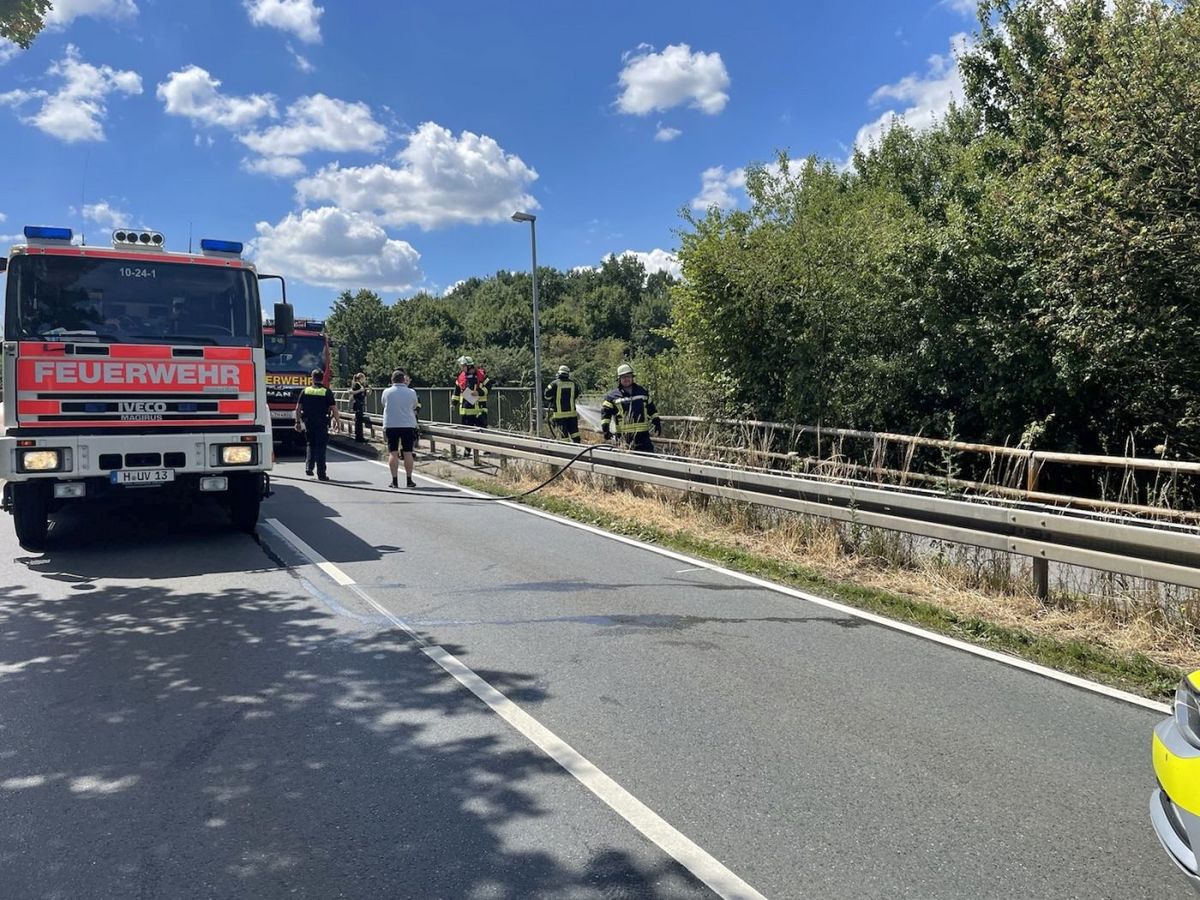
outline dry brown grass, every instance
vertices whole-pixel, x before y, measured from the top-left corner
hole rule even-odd
[[[581,504],[611,516],[635,521],[669,535],[687,535],[790,565],[799,564],[827,578],[910,597],[962,615],[1062,641],[1081,641],[1122,653],[1139,652],[1159,663],[1193,669],[1200,663],[1200,597],[1196,592],[1066,567],[1054,572],[1053,602],[1043,606],[1032,593],[1028,562],[1008,554],[940,542],[932,542],[883,530],[832,522],[767,508],[637,484],[618,485],[613,478],[570,472],[541,493]],[[532,487],[549,475],[545,466],[511,462],[494,475],[515,492]]]

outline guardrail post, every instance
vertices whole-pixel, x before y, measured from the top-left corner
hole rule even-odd
[[[1042,557],[1032,557],[1032,576],[1034,593],[1039,602],[1045,603],[1049,598],[1049,561]]]
[[[476,468],[481,466],[480,455],[480,451],[477,449],[473,449],[472,452],[473,464]]]
[[[1042,464],[1038,459],[1037,452],[1031,452],[1027,459],[1027,478],[1026,489],[1028,493],[1034,493],[1038,491],[1040,474]]]
[[[1046,603],[1049,599],[1049,561],[1042,557],[1033,557],[1031,569],[1034,595],[1040,603]],[[1042,464],[1036,452],[1031,452],[1027,459],[1027,469],[1026,490],[1029,495],[1038,492]]]

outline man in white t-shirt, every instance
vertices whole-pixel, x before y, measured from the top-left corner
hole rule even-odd
[[[398,369],[391,374],[392,385],[382,393],[384,433],[389,453],[388,463],[391,474],[390,487],[398,489],[399,452],[402,452],[406,476],[406,487],[411,488],[417,487],[412,477],[414,463],[413,452],[418,433],[417,411],[421,408],[418,396],[408,385],[409,379],[405,371]]]

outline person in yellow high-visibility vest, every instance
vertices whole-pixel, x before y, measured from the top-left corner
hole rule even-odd
[[[559,367],[556,379],[549,384],[544,393],[544,402],[549,411],[552,426],[558,428],[566,439],[576,443],[581,442],[576,405],[577,390],[568,366],[564,365]]]
[[[661,420],[647,390],[635,382],[633,367],[624,363],[617,370],[618,386],[607,394],[602,405],[601,426],[606,440],[614,435],[632,449],[645,452],[654,452],[654,445],[650,438],[651,427],[659,437],[662,433]]]
[[[324,372],[320,369],[314,369],[311,373],[312,383],[300,394],[294,413],[295,429],[304,433],[307,446],[305,472],[311,477],[315,470],[318,480],[328,481],[326,454],[331,423],[339,415],[333,393],[323,383]]]
[[[472,358],[468,356],[458,358],[460,370],[453,383],[452,402],[457,405],[462,424],[481,428],[487,426],[487,403],[491,382],[482,368],[476,367]]]

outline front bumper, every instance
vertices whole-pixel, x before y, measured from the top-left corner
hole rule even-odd
[[[7,482],[19,482],[43,479],[60,481],[69,480],[106,479],[113,470],[141,468],[165,468],[174,470],[177,477],[206,474],[223,475],[238,471],[264,472],[270,469],[273,460],[270,433],[248,435],[244,433],[156,434],[59,435],[20,439],[22,443],[32,441],[33,448],[59,451],[65,463],[59,470],[40,472],[21,472],[18,465],[18,451],[30,450],[29,446],[18,447],[18,437],[0,436],[0,478]],[[257,447],[256,462],[240,466],[219,465],[219,446],[242,444]],[[247,444],[242,438],[254,437],[253,444]]]
[[[1150,818],[1156,834],[1167,853],[1195,889],[1200,892],[1200,864],[1197,857],[1200,852],[1200,748],[1193,747],[1182,735],[1173,719],[1167,719],[1155,728],[1153,739],[1153,763],[1160,787],[1153,792],[1150,803]]]

